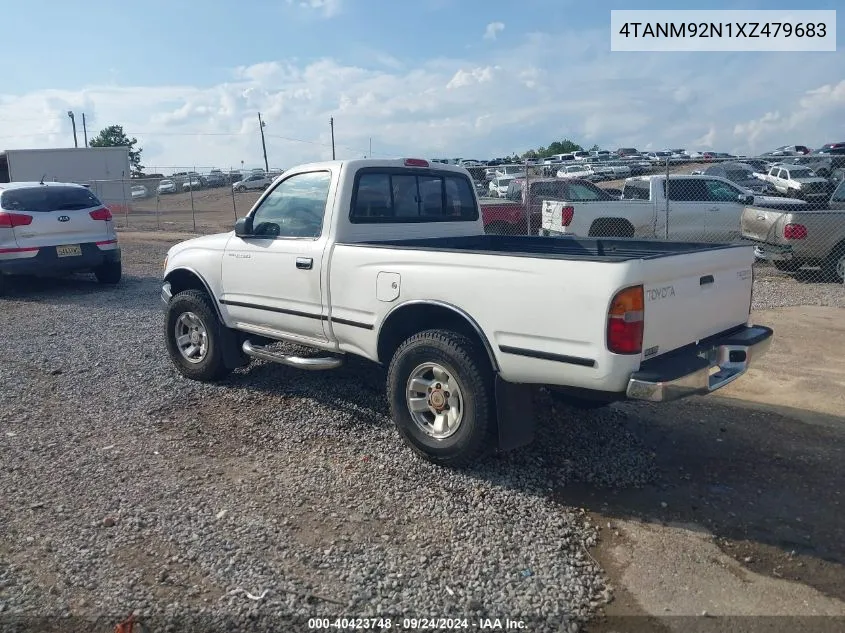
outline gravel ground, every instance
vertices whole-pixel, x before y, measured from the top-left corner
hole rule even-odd
[[[758,310],[790,306],[813,305],[835,307],[845,307],[845,285],[821,281],[821,275],[818,269],[806,268],[792,275],[777,271],[774,267],[766,265],[755,265],[755,282],[753,300],[753,309]]]
[[[101,288],[88,277],[20,284],[3,301],[4,344],[0,350],[0,496],[0,622],[32,630],[37,618],[61,618],[62,631],[83,618],[101,618],[99,630],[107,631],[132,611],[141,614],[153,627],[187,617],[207,630],[270,627],[296,622],[303,631],[308,617],[393,617],[418,617],[521,618],[534,622],[534,630],[575,630],[611,600],[612,588],[589,552],[600,534],[584,511],[555,502],[551,490],[578,482],[613,489],[646,485],[656,478],[654,455],[626,426],[626,413],[613,409],[576,415],[541,400],[539,438],[532,446],[497,458],[473,470],[454,473],[415,459],[399,440],[388,417],[382,369],[358,361],[332,373],[310,373],[257,362],[235,373],[224,385],[208,386],[180,378],[164,353],[158,292],[161,263],[169,241],[124,240],[125,280],[117,289]],[[754,301],[760,306],[843,301],[835,287],[804,286],[778,275],[761,276]]]
[[[259,623],[272,626],[297,617],[303,631],[306,617],[521,617],[558,631],[585,621],[612,597],[610,586],[589,553],[599,534],[584,512],[555,503],[550,489],[575,480],[613,487],[643,484],[653,476],[650,453],[624,429],[621,414],[611,411],[570,419],[571,412],[544,407],[540,439],[531,447],[496,459],[472,471],[441,470],[411,456],[388,420],[382,370],[359,361],[332,373],[308,373],[260,362],[234,374],[225,385],[208,386],[180,378],[167,360],[162,340],[158,277],[167,242],[123,242],[127,277],[117,289],[101,288],[88,277],[16,285],[3,302],[4,344],[0,350],[0,469],[0,532],[0,617],[5,624],[32,625],[35,617],[71,617],[63,625],[99,616],[104,631],[133,611],[160,623],[189,615],[209,629]]]

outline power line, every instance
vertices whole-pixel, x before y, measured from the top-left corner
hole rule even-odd
[[[0,115],[0,123],[31,122],[58,121],[62,121],[67,117],[60,115],[49,115],[44,117],[24,118],[5,118]],[[89,122],[96,120],[92,117],[87,117]]]
[[[138,131],[126,131],[127,136],[139,136],[180,137],[242,137],[246,138],[250,135],[245,132],[172,132]],[[271,134],[266,134],[266,137],[281,140],[312,145],[327,148],[332,148],[332,144],[323,142]],[[52,131],[48,132],[37,132],[26,134],[8,135],[0,136],[0,139],[25,138],[42,137],[63,135],[64,131]],[[342,145],[336,145],[336,147],[359,153],[370,155],[365,148]],[[394,158],[400,156],[389,154],[379,154],[384,158]]]

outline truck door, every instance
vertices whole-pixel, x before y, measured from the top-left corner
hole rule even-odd
[[[666,239],[668,226],[668,239],[674,241],[702,241],[704,237],[704,218],[708,208],[712,205],[708,200],[706,187],[703,180],[694,178],[670,178],[668,182],[668,189],[664,195],[668,195],[669,199],[668,208],[669,212],[667,217],[665,199],[657,203],[657,233],[656,237]],[[665,185],[666,179],[661,181]]]
[[[222,262],[222,290],[221,303],[235,323],[267,329],[305,339],[324,342],[328,340],[324,325],[327,313],[322,293],[322,276],[323,256],[328,240],[328,222],[324,222],[328,201],[333,190],[331,170],[322,170],[296,173],[279,182],[262,200],[250,214],[253,228],[251,234],[239,237],[235,235],[228,241]]]
[[[744,194],[740,189],[723,181],[714,179],[706,179],[706,183],[708,199],[710,203],[704,217],[704,225],[705,242],[729,242],[738,240],[741,236],[741,227],[742,213],[746,205],[739,200]]]

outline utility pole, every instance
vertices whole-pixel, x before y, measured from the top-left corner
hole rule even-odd
[[[88,146],[87,135],[87,129],[85,113],[83,111],[82,118],[83,127],[84,141],[84,145],[87,149]]]
[[[332,149],[332,160],[336,159],[335,149],[334,126],[333,117],[331,117],[330,120],[331,133]]]
[[[370,136],[369,141],[369,152],[368,156],[371,160],[372,158],[372,139]]]
[[[261,135],[263,153],[265,165],[265,173],[269,172],[269,166],[267,156],[266,145],[265,141],[264,128],[266,124],[262,121],[260,111],[258,115],[259,124]]]
[[[78,144],[76,128],[74,115],[73,111],[68,111],[67,113],[72,123],[73,129],[74,143],[76,148],[78,148]]]

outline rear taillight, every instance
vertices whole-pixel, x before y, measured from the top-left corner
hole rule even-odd
[[[798,224],[788,224],[784,226],[783,233],[784,238],[791,240],[801,240],[806,238],[808,234],[808,230],[804,225]]]
[[[17,213],[0,212],[0,228],[13,228],[19,226],[26,226],[31,224],[33,218],[29,215]]]
[[[573,220],[574,214],[574,207],[568,206],[561,209],[561,222],[562,226],[569,226]]]
[[[108,221],[112,220],[112,214],[108,208],[101,208],[93,211],[89,212],[90,217],[94,220],[103,221]]]
[[[644,290],[642,285],[624,288],[614,296],[608,312],[607,335],[607,347],[610,352],[618,354],[639,354],[642,350],[644,327]]]

